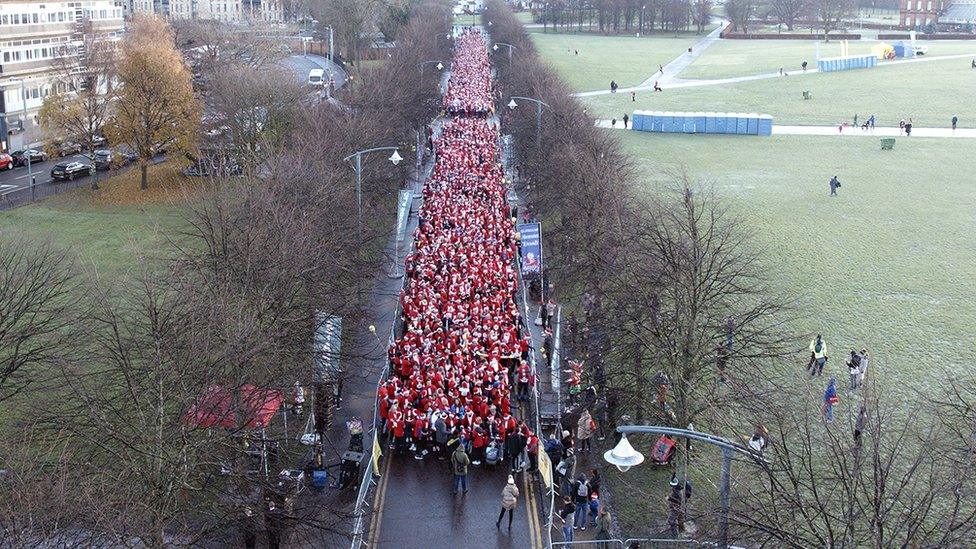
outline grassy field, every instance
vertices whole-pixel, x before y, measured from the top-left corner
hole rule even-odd
[[[679,75],[684,79],[716,79],[776,72],[781,68],[789,72],[800,71],[802,62],[806,60],[811,68],[815,68],[818,48],[821,57],[841,56],[841,43],[837,41],[817,43],[811,40],[719,40],[708,48]],[[976,56],[976,41],[919,41],[929,48],[927,55],[934,56],[972,53]],[[849,55],[867,55],[878,42],[867,41],[849,41]]]
[[[959,115],[959,127],[976,127],[976,115],[971,107],[976,103],[976,71],[969,68],[969,58],[912,63],[833,73],[801,75],[724,85],[668,89],[658,93],[648,92],[638,93],[636,102],[631,102],[628,94],[603,95],[586,98],[591,115],[602,118],[621,117],[623,113],[639,109],[673,111],[757,112],[773,115],[775,124],[835,125],[842,121],[849,121],[856,112],[863,119],[872,114],[876,115],[878,126],[897,126],[899,119],[911,117],[917,127],[948,127],[952,115]],[[804,90],[812,91],[813,100],[802,100]]]
[[[826,137],[796,137],[750,138],[660,135],[620,131],[625,149],[635,157],[647,193],[658,193],[682,170],[729,199],[736,212],[746,219],[765,255],[774,283],[801,296],[797,333],[823,332],[835,358],[828,364],[829,373],[842,379],[844,351],[865,346],[874,354],[873,374],[897,386],[922,387],[936,369],[971,370],[976,364],[972,327],[976,325],[976,248],[973,244],[976,206],[976,190],[970,174],[976,173],[976,144],[969,140],[901,140],[894,151],[881,152],[875,140],[842,140]],[[827,181],[835,173],[843,183],[837,198],[828,197]],[[802,368],[803,356],[797,355],[797,369]]]
[[[609,88],[610,81],[615,80],[623,87],[640,84],[658,70],[658,65],[668,63],[695,43],[699,37],[692,35],[677,37],[662,37],[608,36],[572,34],[532,33],[532,38],[541,56],[553,66],[574,91],[588,91]]]
[[[177,238],[176,233],[185,221],[180,209],[175,203],[180,199],[174,194],[168,194],[161,188],[162,182],[173,183],[173,169],[162,164],[151,171],[159,185],[147,192],[138,190],[138,170],[133,169],[102,183],[102,189],[95,197],[85,187],[30,205],[0,213],[0,238],[18,233],[40,238],[49,238],[58,245],[77,254],[81,266],[93,270],[101,276],[112,277],[122,275],[136,267],[140,256],[150,259],[157,258],[166,247],[167,240]]]

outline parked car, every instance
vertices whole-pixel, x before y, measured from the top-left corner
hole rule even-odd
[[[117,150],[105,149],[95,150],[94,161],[94,165],[97,171],[104,171],[120,167],[126,165],[134,160],[134,155],[128,154]]]
[[[192,164],[182,172],[184,175],[190,177],[207,177],[209,176],[218,177],[242,176],[244,172],[243,167],[231,159],[225,158],[205,157]]]
[[[56,143],[48,150],[52,150],[58,157],[63,157],[82,153],[82,146],[77,143],[69,141],[65,141],[63,142]]]
[[[77,161],[63,161],[56,164],[51,171],[51,176],[53,180],[71,180],[81,176],[90,176],[96,171],[93,165]]]
[[[15,167],[16,166],[26,166],[29,158],[32,165],[33,164],[40,163],[46,161],[48,155],[43,151],[35,149],[28,149],[26,150],[16,151],[10,155],[13,157]]]
[[[4,153],[0,153],[0,169],[4,169],[9,170],[14,168],[14,160],[12,156],[8,154]]]

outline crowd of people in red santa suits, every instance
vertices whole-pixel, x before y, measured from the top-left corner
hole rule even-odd
[[[455,51],[446,93],[443,98],[444,112],[460,114],[480,114],[489,113],[494,110],[490,61],[485,39],[482,33],[476,30],[466,30],[455,38]]]
[[[415,235],[415,250],[407,256],[405,270],[410,279],[401,297],[404,332],[389,351],[392,376],[379,388],[379,414],[391,445],[402,451],[412,451],[418,460],[432,452],[443,458],[449,445],[461,443],[472,453],[473,464],[482,463],[491,445],[502,450],[515,466],[520,455],[527,455],[529,467],[535,467],[539,442],[534,432],[513,416],[512,388],[517,387],[516,401],[527,399],[535,378],[528,361],[529,336],[520,334],[520,311],[516,303],[518,284],[516,231],[505,196],[507,188],[501,163],[497,128],[486,118],[456,116],[446,123],[434,142],[437,156],[433,173],[425,184],[419,225]],[[484,72],[490,69],[468,50],[485,48],[481,38],[472,34],[460,37],[453,70],[463,69],[465,60],[476,59]],[[480,87],[472,90],[477,95],[470,106],[483,100]],[[461,102],[469,101],[467,94],[459,95]]]

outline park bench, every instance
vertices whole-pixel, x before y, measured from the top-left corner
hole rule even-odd
[[[803,91],[802,93],[803,99],[807,100],[812,99],[812,93],[809,91]]]
[[[892,150],[895,143],[895,138],[891,137],[881,138],[881,150]]]

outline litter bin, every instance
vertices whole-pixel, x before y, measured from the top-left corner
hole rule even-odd
[[[812,99],[812,95],[810,91],[803,91],[802,94],[803,99],[807,100]]]

